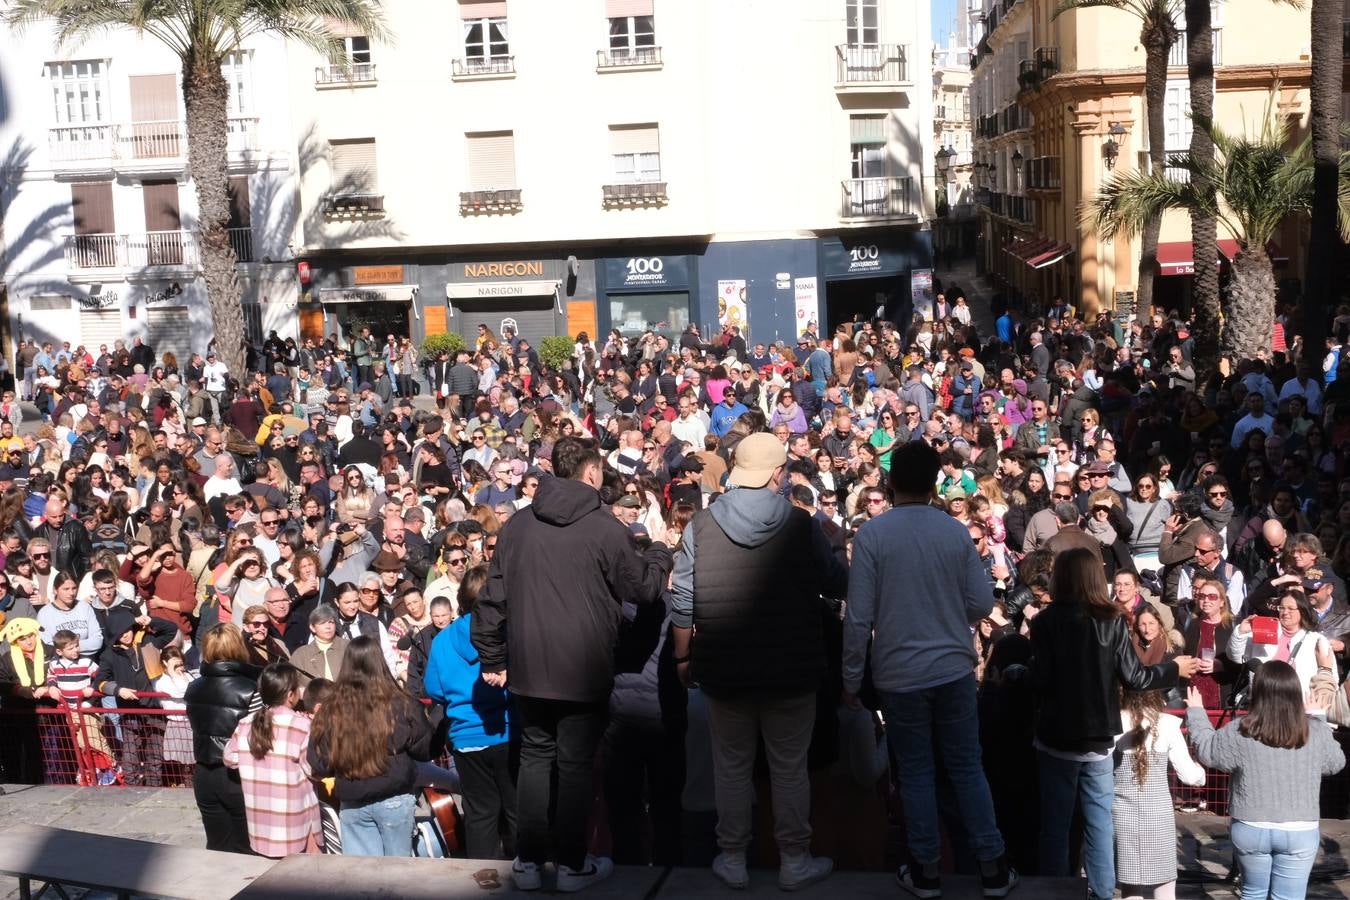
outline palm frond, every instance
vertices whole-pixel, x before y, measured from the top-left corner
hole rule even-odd
[[[1162,174],[1133,171],[1112,173],[1086,206],[1083,216],[1084,222],[1097,230],[1103,239],[1111,239],[1117,235],[1132,236],[1140,232],[1148,220],[1170,209],[1189,209],[1197,207],[1196,190],[1190,183],[1170,178]]]

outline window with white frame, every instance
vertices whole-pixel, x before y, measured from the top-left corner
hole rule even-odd
[[[46,67],[48,80],[51,88],[55,121],[58,126],[99,124],[107,122],[110,114],[108,106],[107,68],[104,60],[77,60],[48,63]]]
[[[466,59],[483,61],[506,58],[509,54],[509,44],[506,17],[463,20],[465,52]]]
[[[250,55],[247,51],[236,51],[226,55],[222,63],[222,73],[227,85],[227,115],[232,118],[253,115],[253,106]]]
[[[1189,150],[1193,128],[1188,81],[1179,79],[1167,81],[1164,99],[1164,128],[1165,140],[1164,145],[1168,158],[1176,154],[1186,154]],[[1179,178],[1185,177],[1184,170],[1168,167],[1166,171],[1169,176]]]
[[[350,66],[367,65],[373,62],[369,37],[354,35],[333,39],[333,61],[337,63],[345,63]]]
[[[658,126],[653,124],[610,126],[610,137],[614,184],[637,184],[661,182],[661,173]]]
[[[1224,21],[1224,0],[1211,0],[1210,7],[1211,14],[1212,60],[1214,65],[1222,65],[1223,56],[1222,49],[1222,40]],[[1169,66],[1178,67],[1187,66],[1187,26],[1184,11],[1178,11],[1175,20],[1178,36],[1170,51]]]
[[[875,46],[879,44],[879,13],[877,0],[845,0],[846,10],[846,41],[849,46]]]
[[[639,58],[650,54],[655,45],[654,15],[630,15],[609,17],[609,45],[611,56],[618,58]]]

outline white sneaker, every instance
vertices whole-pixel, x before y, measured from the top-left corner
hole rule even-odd
[[[587,855],[583,867],[576,871],[564,865],[558,865],[556,889],[560,892],[576,892],[603,880],[613,873],[614,865],[610,858]]]
[[[829,876],[833,870],[833,860],[823,857],[812,857],[808,853],[790,856],[784,855],[780,864],[779,887],[785,891],[795,891],[822,880]]]
[[[521,891],[532,891],[540,889],[542,883],[541,878],[541,870],[538,864],[523,861],[518,857],[512,862],[511,877],[516,888]]]
[[[727,886],[733,889],[742,890],[747,889],[749,881],[745,855],[744,851],[723,851],[714,860],[711,867],[713,874]]]

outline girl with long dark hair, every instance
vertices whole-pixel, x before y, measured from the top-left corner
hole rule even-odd
[[[314,777],[335,779],[333,795],[340,803],[344,855],[385,856],[410,856],[417,780],[417,761],[429,761],[432,731],[421,708],[397,683],[389,673],[379,641],[363,635],[349,644],[331,699],[323,705],[313,723],[307,758]]]
[[[1202,764],[1231,773],[1230,791],[1231,839],[1242,872],[1241,893],[1243,900],[1303,897],[1320,844],[1319,820],[1321,779],[1343,769],[1346,756],[1323,719],[1307,711],[1321,712],[1316,698],[1305,703],[1304,686],[1293,666],[1278,659],[1263,663],[1253,677],[1250,714],[1215,731],[1203,706],[1203,698],[1196,688],[1188,689],[1186,719],[1195,753]]]
[[[257,684],[263,708],[241,720],[223,750],[224,765],[238,771],[244,795],[250,845],[257,854],[274,858],[302,852],[318,852],[322,836],[318,801],[310,780],[306,761],[311,725],[311,718],[295,710],[302,695],[302,673],[288,663],[280,662],[265,667]]]

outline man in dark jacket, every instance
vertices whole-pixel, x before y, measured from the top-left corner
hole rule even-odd
[[[471,638],[479,653],[483,680],[496,688],[507,684],[516,699],[523,739],[518,784],[518,856],[512,866],[512,877],[519,890],[537,890],[552,835],[556,846],[560,888],[574,891],[604,878],[613,870],[611,860],[587,857],[585,828],[591,806],[593,760],[614,682],[614,654],[624,602],[648,603],[659,598],[672,564],[668,544],[657,540],[643,553],[635,547],[626,529],[602,506],[598,491],[603,482],[603,459],[580,439],[562,438],[553,447],[554,478],[543,480],[531,504],[511,517],[502,532],[486,586],[476,602]],[[550,831],[550,785],[556,765],[556,804]]]
[[[47,538],[52,552],[52,567],[55,571],[71,573],[78,581],[86,574],[93,550],[88,532],[84,525],[76,519],[67,517],[67,505],[65,500],[54,496],[47,500],[44,511],[44,521],[33,536]]]
[[[791,891],[829,876],[833,860],[811,857],[807,752],[815,722],[816,699],[826,665],[824,622],[827,611],[823,596],[841,598],[847,591],[847,574],[811,514],[790,504],[779,492],[787,459],[785,448],[771,433],[750,434],[738,444],[728,482],[736,485],[707,510],[697,513],[684,532],[672,589],[672,616],[675,662],[682,681],[689,682],[691,673],[707,696],[714,768],[720,854],[713,864],[713,873],[733,889],[747,887],[746,852],[751,836],[752,771],[761,733],[771,773],[775,827],[781,858],[779,886]],[[691,652],[691,636],[696,626],[698,635]]]

